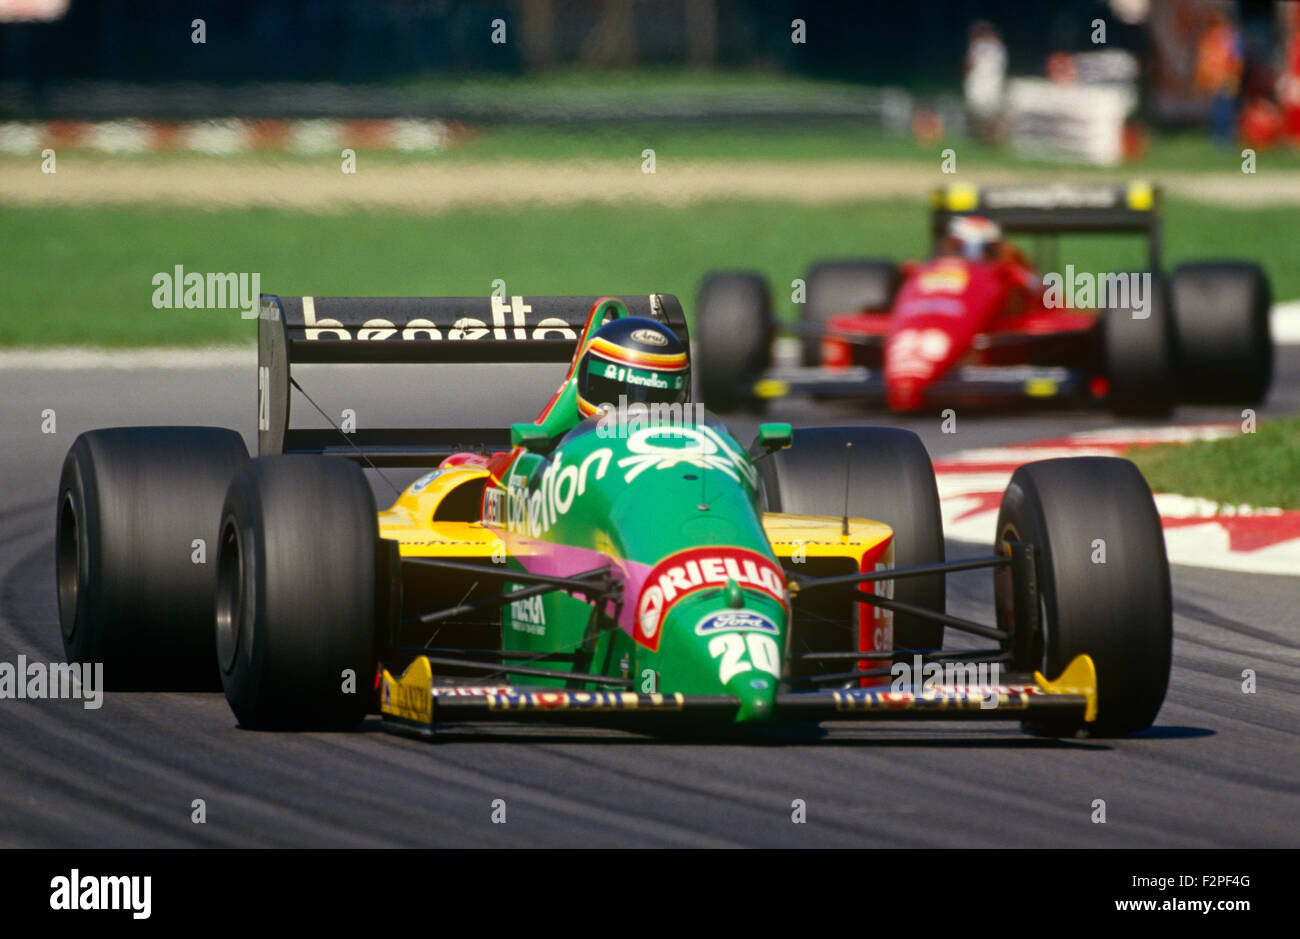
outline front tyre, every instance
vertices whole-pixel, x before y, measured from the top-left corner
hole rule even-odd
[[[1181,397],[1188,401],[1213,404],[1256,404],[1263,400],[1271,383],[1274,353],[1269,324],[1271,289],[1265,272],[1257,265],[1249,262],[1207,261],[1181,265],[1171,273],[1171,301],[1178,341],[1177,373]]]
[[[355,464],[340,458],[290,455],[253,459],[231,482],[223,510],[217,581],[216,627],[217,658],[226,697],[241,725],[251,729],[344,730],[355,728],[368,711],[377,660],[380,598],[377,582],[378,527],[374,499],[363,473]]]
[[[1131,461],[1107,457],[1075,457],[1029,463],[1016,470],[1004,494],[998,518],[995,550],[1002,554],[1010,541],[1029,542],[1035,547],[1041,608],[1039,635],[1032,637],[1033,663],[1051,681],[1078,655],[1091,656],[1099,678],[1097,719],[1089,724],[1033,724],[1029,729],[1051,735],[1070,735],[1083,728],[1094,736],[1124,736],[1144,729],[1153,723],[1165,696],[1171,663],[1172,619],[1170,576],[1160,519],[1145,479]],[[1010,574],[1004,568],[995,574],[996,604],[1001,628],[1013,629],[1014,593]]]
[[[920,438],[910,430],[881,427],[812,427],[795,430],[792,446],[758,462],[770,511],[804,515],[842,516],[880,521],[892,527],[895,568],[941,563],[946,559],[942,519],[932,463]],[[931,620],[897,612],[894,616],[894,646],[900,649],[938,649],[943,645],[944,625]],[[941,574],[896,579],[893,598],[941,614],[945,611],[945,576]]]
[[[806,274],[806,302],[801,309],[800,322],[807,332],[801,339],[801,361],[804,366],[821,365],[822,334],[832,316],[869,310],[889,310],[901,283],[901,276],[897,265],[886,259],[861,260],[825,261],[814,264]]]
[[[1167,282],[1157,274],[1152,274],[1147,309],[1141,310],[1131,306],[1104,309],[1100,326],[1105,373],[1109,384],[1108,401],[1110,407],[1117,415],[1153,418],[1167,417],[1173,410],[1176,398],[1176,338],[1169,307],[1169,291]]]
[[[744,272],[709,274],[702,283],[697,302],[694,335],[699,360],[694,370],[698,384],[697,398],[713,411],[730,412],[746,408],[761,409],[761,402],[753,394],[753,386],[770,364],[772,344],[775,330],[771,298],[766,282],[760,275]]]

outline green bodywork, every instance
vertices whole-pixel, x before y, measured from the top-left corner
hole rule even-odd
[[[547,662],[547,667],[630,679],[636,692],[734,696],[740,703],[737,721],[761,720],[770,712],[779,681],[789,619],[784,597],[784,580],[762,525],[757,469],[745,450],[724,428],[693,405],[637,409],[581,420],[574,381],[579,354],[568,378],[535,424],[514,426],[515,454],[507,470],[489,487],[484,522],[502,528],[513,570],[539,569],[572,575],[612,562],[627,576],[621,605],[597,605],[559,590],[507,604],[503,613],[503,648],[532,652],[579,653],[569,666]],[[710,579],[667,604],[654,642],[641,633],[637,611],[641,582],[655,565],[685,550],[690,558],[717,546],[751,552],[744,563],[733,560],[726,570],[743,576]],[[600,687],[578,679],[548,679],[519,675],[520,683],[587,690]],[[627,315],[621,302],[613,300],[593,315],[583,346],[606,317]],[[778,587],[765,591],[752,575],[758,567]],[[789,441],[789,425],[774,425],[776,446]]]
[[[568,558],[568,574],[599,565],[599,556],[651,566],[680,551],[711,546],[747,549],[779,567],[762,526],[755,466],[741,446],[716,422],[692,426],[632,419],[624,424],[587,420],[559,440],[551,454],[521,451],[504,477],[499,505],[513,567],[524,569],[530,556]],[[503,618],[503,646],[533,652],[581,652],[575,670],[633,679],[635,691],[703,695],[731,694],[741,702],[738,720],[760,718],[769,710],[777,687],[788,622],[787,610],[770,593],[732,580],[688,593],[667,608],[656,649],[634,640],[612,614],[560,590],[507,604]],[[709,614],[736,610],[759,614],[772,630],[722,629],[698,635],[696,628]],[[527,684],[595,688],[587,682],[520,677]],[[621,602],[634,611],[639,597],[629,592]]]

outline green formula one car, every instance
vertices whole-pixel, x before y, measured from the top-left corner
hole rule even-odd
[[[1019,721],[1046,734],[1128,734],[1151,725],[1164,697],[1170,664],[1171,600],[1163,538],[1149,489],[1131,462],[1098,458],[1053,460],[1021,467],[1006,491],[988,555],[947,562],[933,470],[918,437],[893,428],[763,425],[749,446],[691,400],[689,336],[678,300],[659,294],[637,297],[414,299],[264,298],[259,326],[259,457],[250,460],[237,433],[209,428],[121,428],[84,433],[68,454],[59,490],[58,589],[65,649],[71,661],[104,661],[110,686],[144,688],[222,687],[242,726],[271,729],[351,729],[375,709],[392,731],[429,735],[442,723],[547,719],[647,729],[760,725],[774,722],[922,718]],[[292,363],[481,362],[485,395],[506,393],[514,363],[568,362],[557,391],[534,422],[478,431],[290,428],[290,389],[312,401],[290,369]],[[945,577],[964,570],[993,573],[996,611],[985,624],[945,612]],[[364,472],[393,466],[430,467],[381,512]],[[214,564],[194,564],[194,538],[217,546]],[[980,640],[944,649],[945,630]]]

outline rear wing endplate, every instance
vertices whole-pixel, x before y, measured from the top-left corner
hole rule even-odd
[[[430,465],[451,452],[473,446],[495,449],[509,448],[508,430],[439,429],[436,414],[429,430],[369,429],[344,436],[333,430],[296,429],[291,426],[290,385],[294,365],[305,363],[347,364],[540,363],[570,361],[597,297],[337,298],[262,296],[258,322],[258,455],[300,452],[335,454],[364,460],[374,465]],[[676,297],[667,293],[622,297],[633,315],[655,318],[674,330],[689,349],[689,338],[684,312]],[[489,393],[503,393],[509,382],[484,383]]]

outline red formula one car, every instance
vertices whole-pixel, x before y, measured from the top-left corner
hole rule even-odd
[[[854,260],[817,263],[806,273],[798,326],[801,363],[772,368],[776,329],[768,287],[751,273],[714,273],[704,280],[697,306],[697,347],[706,404],[723,411],[793,394],[844,395],[883,401],[891,410],[905,412],[943,403],[989,404],[1010,401],[1103,402],[1119,413],[1167,414],[1178,401],[1251,404],[1265,397],[1271,378],[1273,352],[1269,329],[1270,286],[1262,268],[1240,261],[1200,261],[1181,265],[1166,276],[1161,273],[1157,191],[1148,184],[975,188],[951,185],[935,192],[932,216],[933,255],[924,261]],[[1081,264],[1060,265],[1057,236],[1068,233],[1135,234],[1146,238],[1147,262],[1132,271],[1091,272]],[[1035,235],[1038,264],[1003,236],[1010,233]]]

